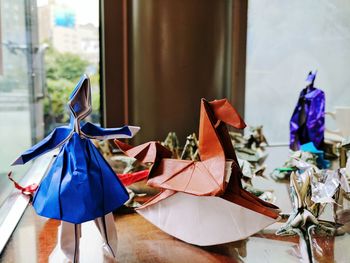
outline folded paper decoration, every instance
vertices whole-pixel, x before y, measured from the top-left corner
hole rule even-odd
[[[230,242],[246,238],[273,223],[279,218],[277,207],[258,198],[243,189],[241,183],[241,173],[226,125],[227,124],[239,129],[245,128],[245,124],[234,108],[229,103],[226,99],[209,102],[202,98],[201,105],[199,136],[199,147],[200,161],[171,159],[171,152],[156,142],[150,142],[136,147],[132,147],[117,140],[114,141],[126,154],[144,162],[153,164],[150,171],[148,185],[162,189],[160,193],[137,210],[139,214],[164,231],[188,243],[205,246]]]
[[[313,143],[314,142],[310,142],[300,146],[300,150],[305,152],[309,152],[317,156],[317,160],[316,158],[318,168],[323,169],[329,168],[330,166],[330,161],[325,159],[324,157],[325,155],[323,150],[318,150]]]
[[[61,220],[77,224],[103,216],[111,212],[123,204],[128,198],[128,194],[111,168],[90,140],[91,139],[131,138],[139,129],[138,127],[126,126],[119,128],[104,129],[89,122],[81,122],[92,112],[91,101],[91,90],[89,78],[84,74],[70,96],[68,104],[70,109],[71,116],[69,125],[56,128],[52,133],[21,155],[12,165],[23,164],[57,147],[61,148],[57,157],[41,183],[33,198],[33,206],[38,214],[47,217]]]
[[[57,242],[56,246],[49,256],[48,262],[51,263],[84,262],[116,262],[115,258],[117,249],[117,232],[115,226],[115,222],[112,212],[102,217],[98,218],[93,221],[90,221],[83,224],[73,224],[62,221],[60,226],[58,227]]]
[[[296,158],[294,163],[299,170],[291,173],[290,180],[290,198],[292,202],[293,210],[287,221],[276,233],[278,235],[291,235],[298,234],[300,238],[306,241],[310,249],[314,245],[310,230],[314,228],[317,235],[320,230],[324,233],[334,236],[334,234],[341,234],[346,228],[339,225],[342,212],[338,213],[337,208],[342,206],[342,195],[347,195],[350,191],[345,169],[343,168],[335,170],[319,170],[316,166]],[[321,220],[324,209],[329,204],[333,205],[333,215],[335,223],[328,221]]]
[[[114,259],[116,251],[112,250],[116,242],[115,227],[111,222],[110,217],[105,216],[122,205],[128,200],[129,196],[126,190],[107,162],[89,139],[98,139],[131,138],[140,128],[128,125],[121,128],[109,128],[105,129],[88,122],[82,122],[92,112],[91,101],[91,90],[89,78],[84,74],[69,97],[70,125],[58,127],[40,142],[19,156],[13,165],[23,164],[51,150],[60,147],[60,151],[38,188],[33,198],[33,206],[38,214],[50,218],[62,220],[62,230],[60,234],[60,246],[68,249],[60,249],[68,262],[79,262],[79,234],[80,224],[90,220],[94,220],[104,241],[104,246],[109,248],[110,254]],[[70,246],[70,241],[74,242],[75,246]],[[67,231],[75,231],[68,235]],[[60,262],[59,258],[54,262]]]
[[[301,91],[298,101],[291,118],[290,123],[290,148],[295,151],[300,149],[300,145],[310,142],[313,142],[317,149],[323,148],[322,147],[324,139],[325,119],[325,95],[323,91],[313,86],[314,81],[316,77],[316,72],[314,73],[310,72],[306,80],[308,82],[308,86]]]

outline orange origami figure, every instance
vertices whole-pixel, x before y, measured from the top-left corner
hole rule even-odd
[[[201,105],[199,135],[199,147],[200,161],[171,159],[171,152],[156,142],[149,142],[136,147],[132,147],[115,139],[115,142],[126,155],[133,157],[144,163],[152,163],[147,184],[153,187],[160,188],[161,192],[138,209],[137,212],[162,230],[188,243],[205,246],[231,242],[244,239],[263,229],[279,219],[278,207],[264,201],[253,195],[242,188],[241,181],[242,174],[238,164],[236,156],[228,131],[226,124],[242,130],[246,125],[236,111],[226,99],[209,102],[202,98]]]

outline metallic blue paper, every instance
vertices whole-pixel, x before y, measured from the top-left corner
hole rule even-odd
[[[12,165],[23,164],[57,147],[61,147],[60,152],[41,183],[33,198],[33,206],[38,214],[49,218],[53,218],[77,224],[103,216],[118,208],[128,200],[129,196],[124,187],[112,169],[90,140],[90,138],[97,139],[130,138],[138,131],[139,127],[128,126],[105,129],[88,122],[82,122],[91,112],[91,91],[89,78],[84,75],[70,96],[68,104],[71,112],[71,120],[69,126],[58,127],[49,135],[40,142],[22,154]]]
[[[307,87],[302,90],[290,121],[290,148],[293,150],[299,150],[301,145],[309,142],[313,142],[317,149],[323,148],[322,147],[324,139],[325,119],[325,95],[323,91],[313,86],[314,81],[317,73],[312,74],[311,71],[307,79],[311,83]]]

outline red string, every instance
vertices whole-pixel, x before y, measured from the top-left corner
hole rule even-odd
[[[9,172],[8,175],[9,180],[11,180],[14,184],[15,188],[21,191],[22,193],[23,194],[29,196],[33,196],[34,192],[37,190],[38,186],[37,184],[32,184],[28,186],[24,187],[20,186],[12,177],[11,178],[12,172]]]

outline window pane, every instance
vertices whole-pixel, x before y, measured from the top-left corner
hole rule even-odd
[[[93,111],[89,118],[95,123],[99,123],[100,119],[100,98],[99,75],[99,11],[98,0],[90,0],[70,1],[66,0],[46,1],[42,0],[38,2],[39,38],[40,45],[45,47],[44,64],[46,75],[46,96],[44,102],[45,132],[47,134],[55,127],[68,122],[69,116],[66,108],[66,104],[70,93],[83,73],[87,73],[90,77],[92,86]]]
[[[305,78],[310,70],[318,70],[315,86],[325,91],[326,95],[326,111],[333,111],[335,105],[344,106],[350,105],[350,91],[349,87],[350,81],[348,70],[350,63],[350,49],[348,37],[350,33],[350,6],[347,1],[342,0],[330,1],[320,1],[316,0],[304,1],[288,1],[250,0],[248,7],[247,67],[246,78],[246,122],[252,125],[263,124],[266,135],[270,143],[289,143],[289,121],[297,100],[300,90],[305,87]]]
[[[26,33],[26,22],[25,1],[19,0],[4,0],[0,2],[0,64],[0,122],[1,120],[0,130],[0,206],[13,188],[6,176],[10,169],[9,165],[13,162],[20,152],[32,145],[31,112],[31,93],[32,89],[31,82],[31,72],[29,68],[29,62],[31,58],[30,49],[30,41],[28,41]],[[14,169],[14,176],[19,180],[27,167]]]

